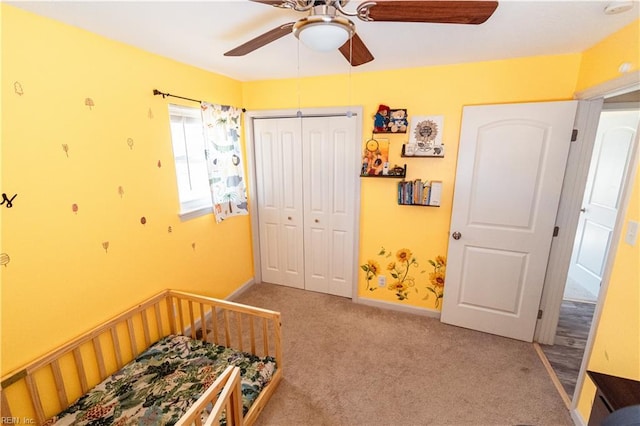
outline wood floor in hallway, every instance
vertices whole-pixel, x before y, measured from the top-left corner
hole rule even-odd
[[[595,308],[596,304],[563,300],[561,307],[557,331],[554,345],[540,345],[544,353],[570,399],[574,392]]]

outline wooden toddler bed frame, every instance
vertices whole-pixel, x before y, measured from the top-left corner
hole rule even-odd
[[[239,367],[231,365],[225,369],[175,424],[181,425],[218,423],[223,414],[227,425],[253,424],[282,378],[282,354],[280,328],[280,313],[254,307],[172,290],[166,290],[161,293],[122,313],[23,367],[3,377],[0,386],[1,417],[3,423],[33,423],[41,425],[54,415],[66,409],[89,390],[125,366],[155,342],[169,335],[183,335],[257,356],[274,358],[277,367],[270,381],[261,391],[244,416],[242,410],[241,372]]]

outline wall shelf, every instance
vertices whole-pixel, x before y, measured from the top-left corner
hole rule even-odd
[[[408,158],[444,158],[444,145],[440,146],[442,150],[440,154],[436,155],[437,154],[431,155],[406,155],[405,152],[405,148],[406,144],[403,144],[402,147],[401,153],[401,157]]]
[[[398,205],[404,206],[408,206],[425,207],[441,207],[438,205],[418,204],[404,203],[403,203],[398,203]]]
[[[397,199],[398,205],[429,207],[440,207],[441,196],[442,192],[442,181],[423,181],[420,179],[415,179],[417,180],[398,182]]]
[[[407,167],[406,164],[402,168],[402,172],[398,174],[392,173],[393,169],[388,172],[391,174],[383,175],[377,175],[361,174],[360,177],[377,178],[385,178],[404,179],[406,176]]]

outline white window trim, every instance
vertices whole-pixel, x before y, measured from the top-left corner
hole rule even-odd
[[[193,210],[181,212],[178,215],[181,221],[186,221],[192,219],[209,214],[213,214],[213,207],[209,206],[208,207],[204,207]]]

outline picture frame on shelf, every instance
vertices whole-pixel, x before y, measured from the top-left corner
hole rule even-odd
[[[444,116],[439,115],[435,116],[414,116],[411,120],[411,126],[409,142],[409,146],[403,146],[403,156],[428,157],[444,157],[445,150],[442,140],[442,133]]]

